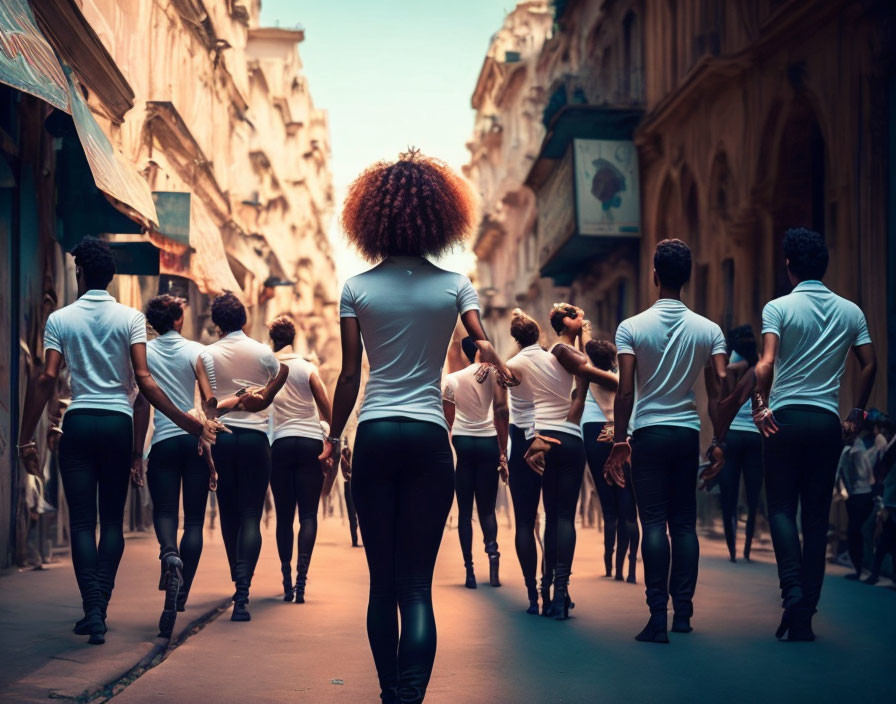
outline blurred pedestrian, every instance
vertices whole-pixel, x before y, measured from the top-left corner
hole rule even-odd
[[[352,547],[360,547],[358,536],[358,521],[357,514],[352,494],[351,481],[351,476],[352,452],[348,437],[342,437],[342,448],[340,456],[340,465],[342,469],[343,479],[343,489],[344,497],[349,523],[351,541]]]
[[[865,543],[863,529],[874,509],[874,496],[872,492],[874,481],[874,470],[879,450],[874,441],[873,426],[866,418],[862,423],[859,431],[842,450],[837,470],[837,478],[845,490],[847,495],[845,503],[848,521],[847,532],[848,553],[855,571],[846,575],[846,579],[857,580],[862,576],[865,550]]]

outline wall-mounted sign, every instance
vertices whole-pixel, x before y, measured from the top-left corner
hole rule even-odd
[[[577,230],[580,235],[636,237],[640,236],[640,213],[638,165],[636,148],[631,140],[608,140],[574,139],[574,148]]]

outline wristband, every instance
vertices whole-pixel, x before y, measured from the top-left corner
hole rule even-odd
[[[331,444],[335,445],[339,445],[341,441],[340,437],[331,436],[327,435],[326,437],[325,435],[325,440]]]

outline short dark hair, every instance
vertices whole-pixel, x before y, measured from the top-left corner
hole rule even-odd
[[[211,306],[211,315],[213,323],[225,334],[242,329],[247,320],[246,309],[237,296],[231,291],[226,291],[214,299]]]
[[[783,248],[790,272],[802,280],[821,280],[825,274],[829,259],[829,251],[822,235],[806,228],[793,228],[786,231],[783,242]]]
[[[153,298],[148,302],[145,313],[147,321],[159,335],[163,335],[174,328],[174,323],[182,317],[184,312],[182,299],[166,294],[162,294]]]
[[[81,268],[88,289],[106,289],[116,273],[115,261],[109,244],[95,236],[84,236],[69,252],[74,257],[75,265]]]
[[[536,344],[540,336],[540,330],[538,324],[531,318],[522,313],[522,311],[515,311],[511,321],[510,330],[511,335],[522,349],[523,348]]]
[[[596,368],[607,371],[613,368],[617,353],[617,350],[614,344],[607,340],[590,340],[585,347],[585,351]]]
[[[758,358],[757,343],[753,329],[751,325],[747,324],[729,330],[727,339],[729,349],[734,351],[747,361],[750,366],[756,365]]]
[[[573,306],[566,306],[564,307],[557,307],[553,308],[550,314],[550,323],[552,328],[558,335],[562,333],[565,328],[565,324],[564,322],[566,318],[576,318],[579,314]]]
[[[478,351],[478,347],[470,335],[461,340],[461,346],[464,353],[472,364],[475,360],[475,358]]]
[[[293,344],[296,334],[295,326],[291,320],[285,316],[279,316],[271,321],[268,326],[270,338],[274,344],[275,351],[278,351],[284,347]]]
[[[680,289],[690,279],[692,262],[690,248],[681,239],[665,239],[657,244],[653,262],[655,270],[661,284],[676,289]]]

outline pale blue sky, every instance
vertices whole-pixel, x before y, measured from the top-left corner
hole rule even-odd
[[[306,38],[299,48],[315,105],[329,111],[332,149],[332,165],[338,214],[345,188],[365,166],[380,159],[394,159],[411,144],[459,169],[469,157],[464,145],[471,135],[473,114],[469,101],[492,34],[501,27],[505,14],[516,4],[513,0],[262,0],[262,25],[288,27],[303,25]],[[342,279],[363,269],[365,265],[349,254],[341,232],[334,226],[331,236]],[[445,258],[444,265],[460,270],[470,268],[470,256],[457,255]]]

